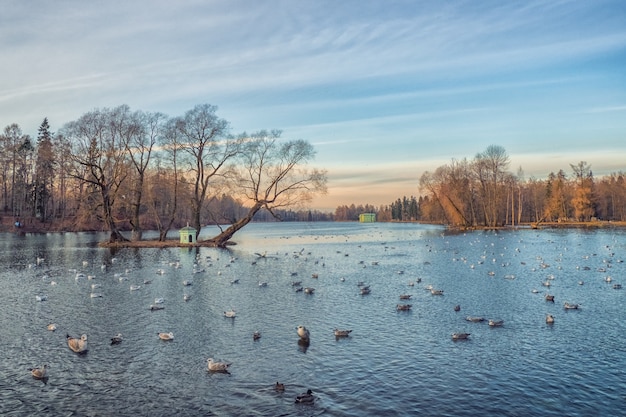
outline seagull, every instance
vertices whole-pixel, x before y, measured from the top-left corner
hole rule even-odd
[[[231,308],[232,309],[228,311],[224,311],[224,316],[230,318],[235,318],[236,316],[236,312]]]
[[[49,365],[45,364],[43,366],[36,368],[30,368],[29,371],[30,371],[32,376],[36,379],[42,379],[46,378],[47,366]]]
[[[123,339],[122,340],[122,335],[123,334],[119,333],[117,335],[111,338],[111,345],[116,344],[117,344],[121,343]]]
[[[184,294],[183,297],[184,301],[189,301],[191,299],[191,295],[187,294]]]
[[[162,332],[158,333],[157,333],[160,339],[163,340],[169,341],[174,339],[174,334],[171,332],[168,333]]]
[[[221,372],[228,373],[228,369],[231,364],[230,363],[222,362],[214,362],[212,357],[206,360],[208,365],[208,370],[212,372]]]
[[[305,326],[300,325],[296,327],[297,333],[301,340],[306,341],[310,340],[309,339],[310,334],[308,330]]]
[[[54,323],[52,323],[48,325],[47,328],[50,331],[55,331],[57,329],[57,325]]]
[[[309,404],[313,404],[316,398],[312,395],[313,393],[311,389],[308,389],[306,393],[301,394],[296,397],[295,402],[296,403]]]
[[[86,351],[87,349],[87,336],[88,335],[84,334],[79,338],[75,338],[71,337],[68,333],[68,335],[66,335],[68,347],[73,351],[76,353],[82,353]]]

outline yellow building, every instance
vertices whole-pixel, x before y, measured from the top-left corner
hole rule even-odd
[[[359,220],[361,223],[365,223],[376,222],[376,214],[374,213],[363,213],[359,215]]]

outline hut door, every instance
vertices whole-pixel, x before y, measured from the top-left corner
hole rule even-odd
[[[193,243],[193,235],[191,234],[189,234],[188,239],[189,239],[189,243]]]

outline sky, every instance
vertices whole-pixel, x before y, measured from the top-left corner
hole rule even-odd
[[[279,128],[285,140],[304,139],[313,144],[317,155],[311,166],[328,171],[328,195],[314,198],[310,208],[333,211],[339,205],[361,204],[386,205],[404,196],[420,196],[419,179],[423,173],[462,158],[472,159],[490,145],[503,146],[510,158],[509,172],[517,173],[521,167],[525,178],[545,179],[550,172],[572,172],[570,164],[587,161],[596,177],[626,170],[626,2],[622,0],[529,1],[313,0],[124,0],[99,1],[65,0],[2,0],[0,24],[0,129],[14,122],[34,138],[45,116],[54,132],[92,109],[128,104],[132,109],[181,116],[196,105],[207,103],[218,107],[217,115],[229,121],[232,134]]]

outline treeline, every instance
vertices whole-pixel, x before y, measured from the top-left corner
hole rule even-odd
[[[230,224],[214,241],[221,246],[237,231],[255,218],[266,220],[273,219],[297,220],[321,218],[320,212],[301,211],[314,194],[326,192],[326,171],[307,167],[315,154],[313,147],[305,140],[282,140],[278,130],[232,135],[227,121],[218,117],[215,106],[204,104],[195,107],[181,116],[169,117],[161,113],[133,111],[125,105],[114,108],[95,109],[66,124],[56,133],[51,132],[47,118],[41,123],[36,140],[24,134],[18,124],[8,125],[0,135],[0,183],[2,187],[0,198],[3,222],[37,230],[105,230],[111,232],[111,242],[126,239],[119,231],[129,230],[133,240],[141,240],[142,230],[158,230],[162,240],[172,227],[180,227],[187,223],[195,227],[199,235],[201,227],[208,224]]]
[[[525,178],[521,168],[515,173],[508,171],[509,157],[503,147],[492,145],[471,160],[465,159],[438,167],[434,172],[424,172],[419,181],[421,194],[418,200],[414,197],[398,199],[390,205],[376,208],[369,206],[339,207],[334,217],[350,220],[358,219],[359,211],[376,212],[379,221],[418,221],[443,224],[459,227],[494,227],[521,224],[539,224],[543,222],[588,222],[593,220],[616,221],[626,221],[626,174],[619,172],[595,179],[590,165],[584,161],[570,165],[571,174],[562,170],[550,173],[546,179]]]

